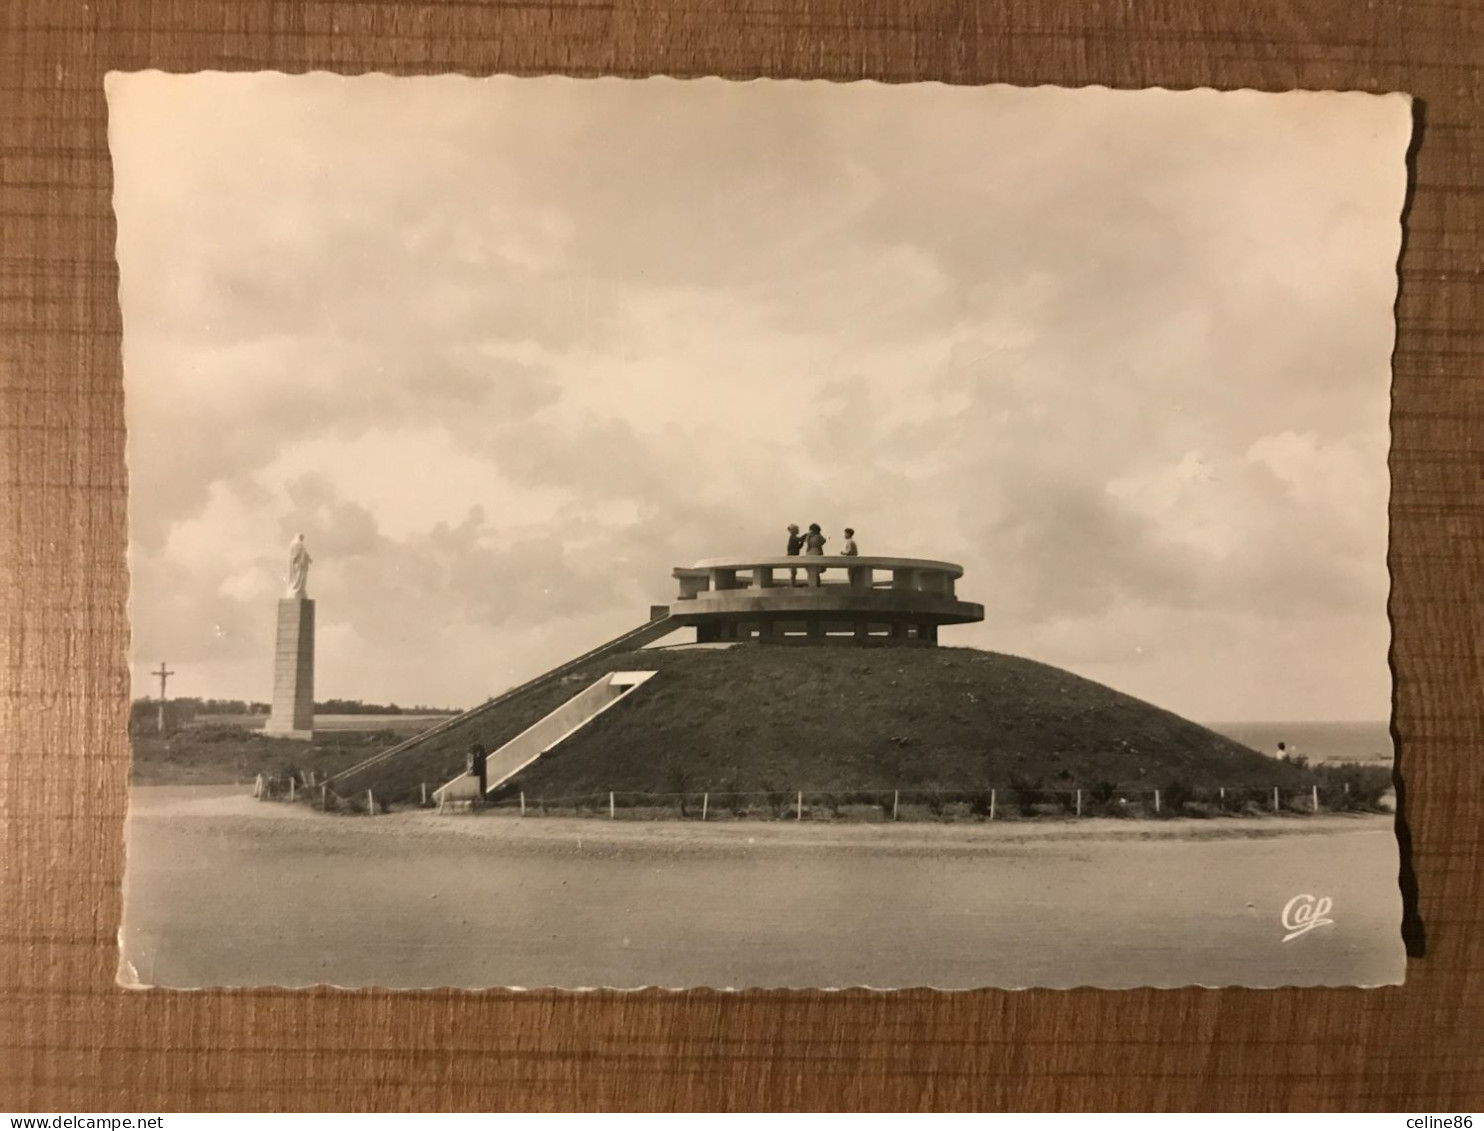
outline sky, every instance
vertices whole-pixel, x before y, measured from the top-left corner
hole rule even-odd
[[[670,569],[705,557],[782,553],[787,522],[855,528],[862,553],[947,559],[966,567],[959,593],[986,606],[984,623],[945,630],[943,642],[1031,656],[1201,720],[1382,720],[1390,715],[1387,530],[1390,359],[1410,108],[1401,96],[674,80],[149,73],[107,79],[124,336],[135,694],[154,691],[147,669],[167,660],[171,694],[267,700],[289,539],[305,533],[318,621],[316,697],[468,706],[634,626],[674,593]]]

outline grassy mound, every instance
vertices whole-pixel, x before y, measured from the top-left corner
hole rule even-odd
[[[510,784],[534,796],[558,797],[612,790],[633,792],[928,789],[966,790],[1033,782],[1055,787],[1161,788],[1176,780],[1198,787],[1301,787],[1313,780],[1310,771],[1272,759],[1167,711],[1059,669],[1012,656],[969,649],[845,645],[797,647],[746,644],[727,650],[648,650],[608,657],[551,686],[535,690],[336,784],[342,793],[371,788],[389,801],[416,797],[421,783],[440,784],[463,770],[466,749],[475,741],[493,750],[607,671],[655,670],[657,677],[532,765]]]

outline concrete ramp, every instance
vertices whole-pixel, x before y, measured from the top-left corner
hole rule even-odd
[[[488,755],[486,763],[486,790],[493,790],[630,694],[655,675],[655,671],[619,671],[603,676],[518,735]],[[472,799],[479,795],[478,779],[472,775],[462,774],[435,790],[433,796],[439,802]]]

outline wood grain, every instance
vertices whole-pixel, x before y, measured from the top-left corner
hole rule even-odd
[[[895,0],[505,0],[500,3],[11,1],[0,23],[0,476],[0,586],[6,661],[1,709],[0,1108],[40,1111],[326,1108],[1165,1108],[1467,1110],[1484,1102],[1484,663],[1484,255],[1484,8],[1440,0],[1249,0],[1225,3],[1003,0],[998,6]],[[863,78],[976,82],[1409,90],[1426,104],[1404,251],[1395,370],[1392,550],[1396,709],[1418,918],[1427,940],[1404,988],[1365,991],[593,994],[257,992],[127,993],[113,987],[127,765],[126,471],[103,73],[145,68],[533,72]]]

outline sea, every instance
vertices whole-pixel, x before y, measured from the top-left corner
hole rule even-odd
[[[1288,750],[1319,763],[1355,762],[1366,763],[1386,763],[1392,761],[1394,753],[1389,721],[1365,722],[1208,722],[1204,726],[1263,753],[1272,754],[1280,741],[1285,743]]]

